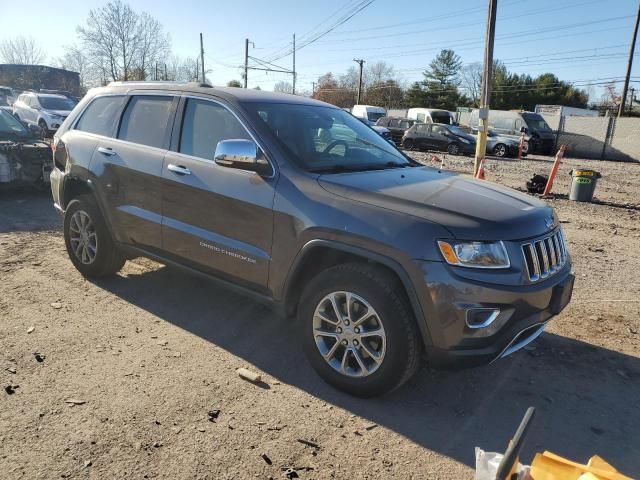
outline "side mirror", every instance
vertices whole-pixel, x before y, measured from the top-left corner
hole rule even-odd
[[[30,124],[28,126],[29,131],[35,136],[40,137],[44,137],[42,129],[37,125],[31,124]]]
[[[268,174],[271,170],[269,163],[266,159],[260,157],[256,143],[250,140],[240,139],[221,140],[217,145],[214,156],[214,160],[218,165],[226,167],[253,171],[260,174]]]

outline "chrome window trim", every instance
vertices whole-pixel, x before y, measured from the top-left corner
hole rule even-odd
[[[267,154],[267,152],[263,145],[256,137],[247,126],[247,124],[232,110],[226,105],[219,100],[208,96],[183,94],[182,97],[186,99],[191,99],[207,101],[218,105],[231,113],[245,130],[261,151],[267,161],[270,165],[272,171],[271,175],[259,175],[263,178],[274,179],[278,171],[276,165]],[[220,166],[213,160],[205,159],[177,151],[170,150],[172,153],[182,155],[189,158],[193,158]],[[253,170],[239,169],[235,168],[233,169],[257,175],[259,174]],[[180,119],[180,138],[181,140],[182,133],[183,119]],[[183,116],[186,109],[186,103],[183,109]],[[224,169],[229,167],[220,167]],[[178,144],[178,150],[180,147]]]

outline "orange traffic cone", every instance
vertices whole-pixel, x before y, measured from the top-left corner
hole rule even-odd
[[[475,178],[485,180],[484,164],[485,158],[481,159],[479,167]]]

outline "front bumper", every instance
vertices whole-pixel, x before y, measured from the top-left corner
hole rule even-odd
[[[502,285],[485,283],[461,277],[448,265],[438,262],[423,262],[422,267],[425,283],[423,309],[432,344],[426,346],[429,362],[436,366],[461,367],[485,364],[517,351],[541,334],[547,322],[570,302],[574,279],[569,261],[561,270],[551,277],[538,283],[527,285]],[[467,322],[467,313],[481,309],[499,310],[499,315],[488,325],[481,328],[471,328]]]

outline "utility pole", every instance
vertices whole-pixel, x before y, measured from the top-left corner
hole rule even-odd
[[[293,77],[292,94],[296,95],[295,94],[296,84],[296,49],[295,32],[293,35],[293,70],[292,68],[293,73]]]
[[[195,76],[195,80],[196,82],[199,81],[199,58],[196,58],[196,63]]]
[[[475,159],[474,162],[474,177],[477,173],[481,162],[485,158],[487,140],[489,111],[491,94],[493,56],[496,18],[497,0],[488,0],[488,10],[484,57],[484,64],[480,105],[479,112],[479,120]]]
[[[361,98],[362,88],[363,66],[363,64],[366,62],[362,59],[353,59],[353,61],[359,64],[359,80],[357,94],[357,104],[360,104]]]
[[[248,72],[248,56],[249,40],[247,37],[245,40],[245,52],[244,73],[244,88],[247,89],[248,84],[248,80],[247,76]]]
[[[312,82],[312,95],[315,95],[315,90],[316,82]]]
[[[155,67],[155,76],[154,80],[158,81],[158,62],[156,62]]]
[[[168,80],[167,65],[165,62],[164,67],[164,80],[166,81]]]
[[[632,87],[629,89],[631,93],[630,98],[629,107],[629,111],[632,112],[633,110],[633,105],[635,88]]]
[[[625,80],[621,101],[619,106],[618,117],[621,117],[624,111],[626,100],[627,93],[629,86],[630,77],[632,69],[633,58],[640,20],[640,3],[639,1],[635,25],[632,37],[632,41],[630,47],[627,69],[626,73]]]
[[[205,74],[204,57],[203,40],[203,36],[201,32],[200,34],[200,44],[201,50],[200,48],[201,66],[202,82],[205,83]]]

